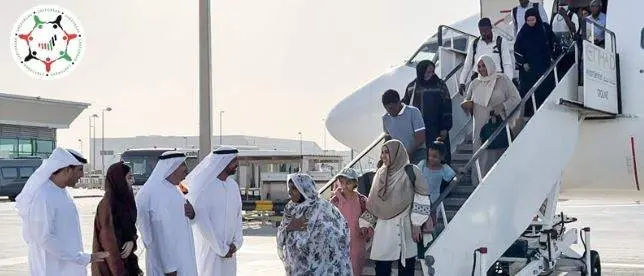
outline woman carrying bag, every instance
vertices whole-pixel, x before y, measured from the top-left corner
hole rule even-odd
[[[477,69],[479,76],[471,82],[464,101],[461,105],[464,110],[473,115],[473,143],[474,151],[478,150],[485,141],[481,138],[481,134],[485,134],[490,135],[496,128],[493,124],[500,124],[507,116],[521,101],[518,91],[510,79],[502,73],[498,73],[493,59],[488,55],[482,55],[477,62]],[[501,156],[507,146],[500,148],[489,148],[485,149],[478,160],[482,179]],[[472,168],[472,182],[477,185],[479,180],[476,168]]]

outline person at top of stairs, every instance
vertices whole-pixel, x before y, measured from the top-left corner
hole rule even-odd
[[[481,36],[475,39],[469,44],[465,61],[458,80],[459,84],[459,94],[463,95],[467,89],[466,84],[472,79],[476,79],[478,73],[476,63],[482,55],[490,55],[494,62],[496,71],[504,74],[510,79],[514,79],[514,65],[512,59],[509,42],[503,41],[502,37],[494,34],[491,20],[488,18],[483,18],[478,22],[478,26]]]
[[[408,155],[402,143],[397,140],[389,140],[382,146],[381,153],[383,165],[376,173],[371,191],[367,200],[367,212],[363,213],[359,220],[360,228],[372,228],[374,233],[370,258],[375,261],[376,276],[390,276],[393,261],[399,262],[398,269],[398,275],[414,275],[415,264],[418,251],[416,242],[421,242],[421,226],[429,219],[430,209],[430,204],[428,187],[420,169],[415,165],[409,163]]]
[[[477,63],[479,75],[469,86],[465,99],[461,105],[464,110],[473,115],[473,149],[479,149],[484,141],[481,137],[481,132],[484,126],[494,122],[490,120],[504,119],[521,101],[519,93],[511,80],[504,74],[497,72],[494,60],[489,55],[484,55],[479,59]],[[506,144],[505,147],[490,147],[485,150],[478,160],[482,179],[501,156],[505,150]],[[472,169],[472,182],[478,184],[479,179],[476,169]],[[505,134],[501,133],[497,138],[502,139]]]
[[[546,71],[551,64],[554,57],[559,56],[556,52],[556,38],[549,24],[543,22],[539,16],[538,11],[534,9],[529,9],[525,14],[525,19],[526,23],[519,32],[514,47],[515,57],[520,69],[519,72],[520,94],[523,98]],[[550,74],[547,80],[540,85],[534,94],[537,108],[542,104],[554,88],[554,75]],[[531,117],[534,113],[531,99],[525,106],[525,112],[524,116]]]
[[[353,272],[353,275],[361,275],[366,262],[366,242],[372,237],[372,232],[370,228],[365,229],[361,231],[358,221],[362,213],[366,211],[366,205],[367,197],[356,191],[358,184],[358,173],[351,168],[345,168],[338,174],[336,183],[337,185],[330,200],[333,205],[337,207],[347,221],[349,226],[350,240],[350,254]]]

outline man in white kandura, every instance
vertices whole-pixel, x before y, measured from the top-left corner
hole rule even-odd
[[[152,276],[185,276],[197,275],[195,258],[194,243],[191,226],[189,220],[194,218],[195,214],[190,203],[186,201],[178,187],[187,174],[188,169],[185,163],[186,155],[180,152],[171,151],[162,153],[156,166],[147,181],[136,196],[137,214],[137,225],[142,235],[142,239],[146,250],[146,274]]]
[[[238,166],[238,150],[234,148],[222,147],[209,154],[187,177],[188,191],[188,198],[194,205],[196,213],[194,224],[195,245],[197,257],[197,264],[199,275],[208,276],[236,276],[236,253],[242,245],[242,231],[241,200],[238,183],[228,177],[236,173]]]
[[[28,246],[29,275],[38,276],[57,276],[78,275],[82,276],[87,274],[87,265],[91,262],[103,261],[110,254],[103,252],[99,252],[92,254],[84,253],[78,212],[72,198],[65,187],[74,187],[82,175],[85,159],[78,153],[73,154],[63,148],[56,148],[52,153],[30,177],[21,192],[16,199],[16,207],[23,223],[23,237]]]

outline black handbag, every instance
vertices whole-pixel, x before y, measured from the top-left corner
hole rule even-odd
[[[483,143],[489,139],[495,130],[501,126],[503,121],[500,115],[490,112],[490,118],[486,124],[481,129],[479,137]],[[507,132],[507,128],[503,127],[501,133],[492,141],[488,147],[488,149],[503,149],[508,147],[509,145]]]

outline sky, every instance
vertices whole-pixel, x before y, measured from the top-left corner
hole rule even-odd
[[[423,41],[436,32],[438,25],[452,23],[478,11],[479,0],[388,0],[353,1],[341,0],[312,1],[308,0],[212,0],[213,106],[213,135],[219,132],[219,111],[224,110],[222,126],[224,136],[236,134],[298,139],[301,131],[304,139],[323,143],[325,130],[323,120],[333,106],[356,89],[394,65],[399,65],[413,54]],[[88,148],[88,116],[110,106],[113,110],[105,114],[105,137],[127,137],[143,135],[198,136],[198,1],[136,0],[87,1],[71,0],[56,0],[44,1],[28,0],[12,1],[4,0],[0,12],[0,33],[4,31],[8,40],[13,24],[22,13],[38,4],[55,4],[70,10],[80,21],[86,33],[86,48],[83,59],[69,76],[56,80],[36,80],[19,69],[12,59],[7,42],[3,51],[0,46],[0,92],[90,103],[89,107],[66,129],[58,130],[58,145],[79,149],[78,139],[82,139]],[[328,135],[327,144],[329,149],[344,149],[341,144]]]

